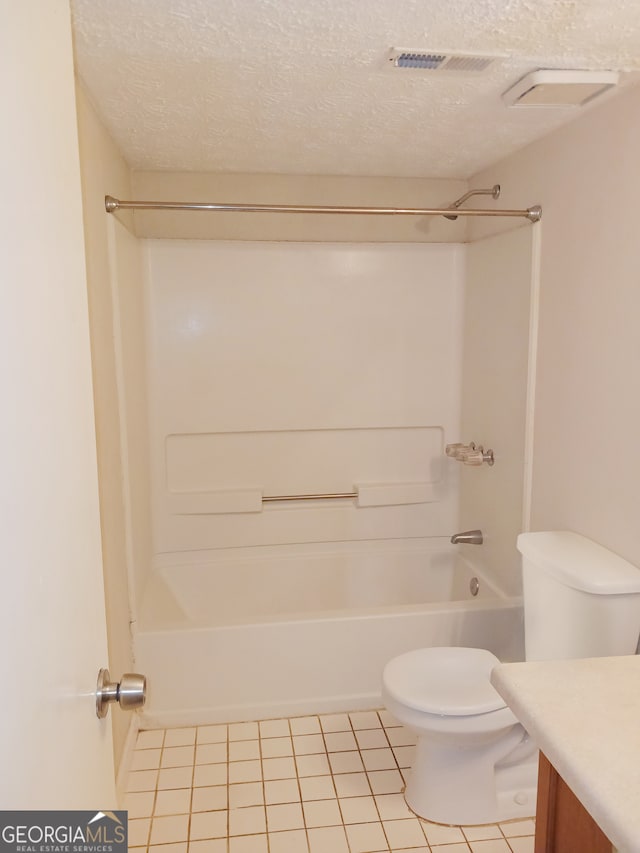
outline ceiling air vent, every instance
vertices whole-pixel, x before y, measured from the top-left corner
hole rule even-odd
[[[395,68],[405,68],[429,71],[442,71],[464,73],[481,73],[487,70],[497,57],[477,55],[407,49],[392,48],[389,53],[388,62]]]

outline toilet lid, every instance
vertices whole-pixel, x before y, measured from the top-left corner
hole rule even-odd
[[[489,682],[491,671],[500,661],[491,653],[484,649],[448,647],[415,650],[396,657],[385,667],[383,679],[386,690],[397,701],[413,709],[439,715],[462,716],[486,713],[506,707],[506,703]]]

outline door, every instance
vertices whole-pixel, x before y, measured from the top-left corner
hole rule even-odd
[[[69,6],[66,0],[1,0],[0,48],[2,123],[0,150],[2,200],[0,204],[0,548],[0,682],[3,686],[0,717],[0,809],[32,809],[54,808],[109,809],[116,807],[110,721],[96,718],[94,690],[99,667],[107,665],[107,656],[80,185]]]

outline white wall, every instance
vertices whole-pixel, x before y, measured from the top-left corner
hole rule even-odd
[[[472,442],[494,451],[494,466],[468,467],[452,460],[449,464],[460,465],[460,530],[481,528],[484,535],[483,546],[460,546],[502,588],[511,594],[522,594],[520,562],[515,539],[529,520],[524,518],[525,460],[526,442],[531,304],[537,297],[536,288],[532,288],[534,229],[528,225],[467,245],[467,273],[465,287],[461,436],[460,441]]]
[[[637,321],[640,314],[640,246],[637,211],[640,194],[640,88],[635,88],[599,106],[561,129],[474,177],[474,186],[499,181],[503,187],[503,201],[506,207],[539,202],[543,204],[539,349],[537,369],[532,520],[533,529],[571,529],[598,541],[640,567],[640,539],[638,535],[640,464],[637,437],[640,433],[640,334]],[[476,223],[475,234],[488,225]]]
[[[150,376],[154,530],[155,553],[242,546],[451,535],[457,515],[457,472],[444,465],[443,445],[458,433],[462,318],[463,247],[448,245],[285,244],[149,241],[147,246],[151,324]],[[425,502],[409,503],[387,492],[380,507],[357,508],[353,501],[260,505],[259,495],[351,492],[357,484],[400,484],[408,482],[424,483]]]

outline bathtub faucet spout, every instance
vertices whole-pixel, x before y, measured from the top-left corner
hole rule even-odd
[[[483,544],[483,534],[481,530],[472,530],[459,533],[452,536],[450,540],[452,544],[468,544],[479,545]]]

